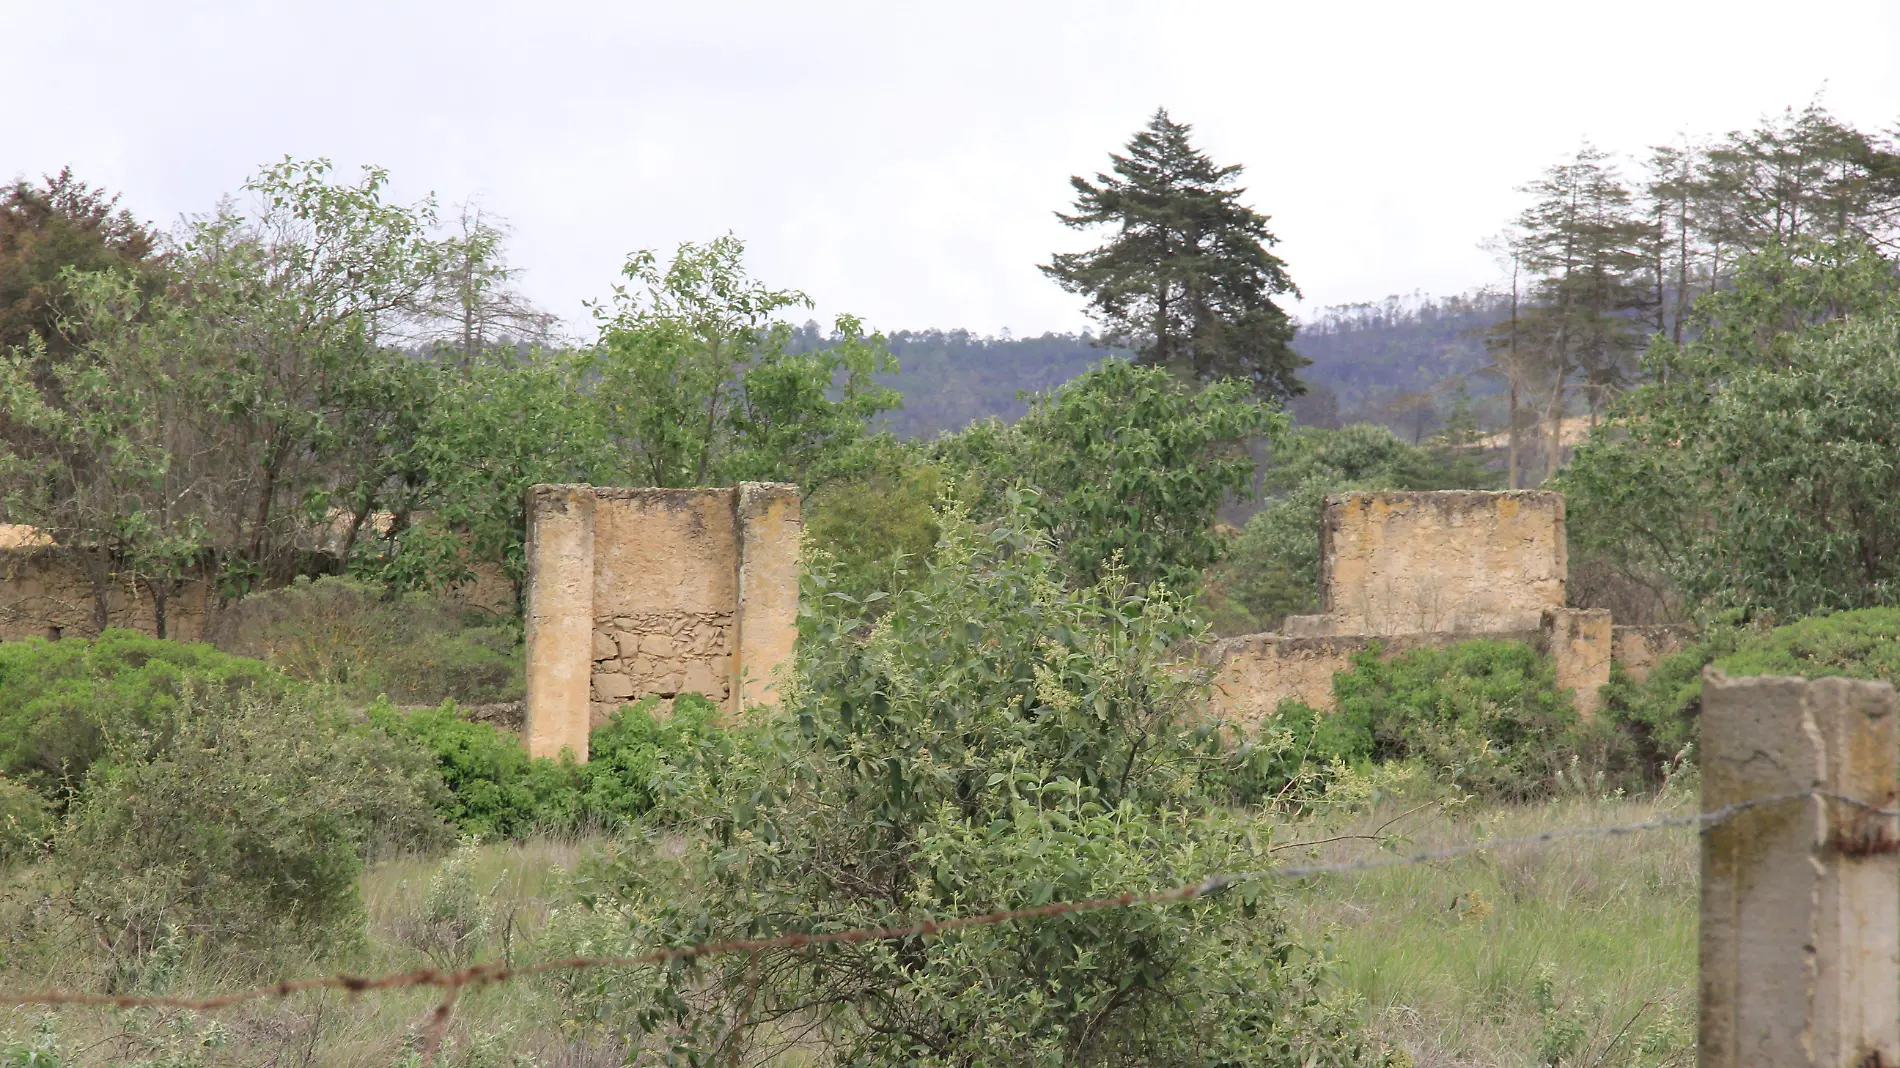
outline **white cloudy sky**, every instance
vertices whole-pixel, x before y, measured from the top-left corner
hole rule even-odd
[[[736,231],[764,280],[813,293],[822,312],[855,311],[883,329],[964,326],[983,332],[1081,328],[1082,306],[1034,270],[1053,251],[1082,242],[1051,217],[1068,202],[1070,174],[1096,171],[1159,104],[1196,126],[1201,145],[1219,161],[1244,163],[1253,206],[1270,214],[1308,307],[1412,291],[1455,292],[1493,280],[1493,264],[1475,245],[1517,210],[1515,187],[1586,139],[1630,153],[1683,132],[1719,133],[1814,96],[1862,127],[1889,129],[1900,119],[1900,3],[1895,0],[1611,0],[1595,3],[1108,2],[546,1],[508,4],[471,0],[292,3],[0,0],[0,39],[10,99],[0,119],[0,179],[71,166],[157,222],[205,209],[261,163],[287,154],[390,167],[399,195],[477,200],[511,221],[529,294],[578,325],[582,299],[603,295],[627,251]]]

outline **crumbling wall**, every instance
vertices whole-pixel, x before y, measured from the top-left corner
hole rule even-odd
[[[1334,711],[1333,675],[1352,668],[1352,657],[1375,647],[1385,659],[1417,648],[1442,648],[1465,640],[1482,639],[1522,642],[1551,657],[1558,689],[1572,691],[1580,715],[1591,716],[1600,708],[1599,688],[1609,681],[1616,637],[1607,610],[1549,609],[1540,614],[1538,629],[1473,633],[1433,631],[1394,635],[1289,636],[1277,634],[1248,635],[1219,641],[1207,649],[1203,662],[1211,670],[1210,711],[1230,723],[1253,724],[1274,713],[1283,700],[1294,699],[1320,711]]]
[[[93,588],[83,561],[48,546],[0,550],[0,640],[92,636],[96,633]],[[156,608],[149,591],[133,581],[113,579],[107,587],[106,604],[107,626],[157,634]],[[166,601],[166,637],[180,640],[199,640],[204,634],[209,604],[209,584],[200,580],[188,582]]]
[[[696,490],[599,488],[579,485],[535,486],[528,499],[527,731],[531,753],[552,756],[566,749],[585,760],[588,731],[621,705],[652,695],[668,698],[695,691],[732,708],[775,702],[774,674],[789,661],[795,636],[801,524],[796,486],[747,482],[738,487]]]
[[[96,635],[93,590],[84,559],[49,547],[0,549],[0,641]],[[185,641],[202,641],[221,610],[210,580],[192,577],[166,599],[166,638]],[[148,588],[123,576],[111,576],[107,586],[107,626],[157,635],[157,608]],[[473,580],[442,592],[452,602],[507,616],[515,614],[514,585],[494,565],[477,565]]]
[[[1613,626],[1612,644],[1613,658],[1635,682],[1644,682],[1658,663],[1696,641],[1694,627],[1678,624]]]
[[[1288,636],[1277,634],[1256,634],[1220,640],[1206,650],[1202,662],[1211,670],[1209,710],[1228,723],[1252,725],[1273,714],[1283,700],[1294,699],[1322,712],[1335,710],[1333,675],[1352,668],[1352,657],[1376,648],[1385,659],[1419,648],[1440,648],[1477,637],[1521,641],[1543,646],[1543,637],[1537,630],[1476,635],[1431,632],[1397,635]]]
[[[1386,635],[1425,632],[1495,632],[1537,629],[1544,609],[1565,604],[1566,546],[1562,494],[1538,491],[1489,492],[1446,491],[1330,494],[1325,500],[1321,536],[1321,621],[1306,617],[1288,622],[1302,633]]]

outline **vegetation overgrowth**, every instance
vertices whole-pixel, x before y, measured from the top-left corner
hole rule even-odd
[[[1280,297],[1297,293],[1262,213],[1164,111],[1094,180],[1078,178],[1072,224],[1111,236],[1044,269],[1089,305],[1123,352],[1021,401],[1022,415],[911,442],[878,429],[899,403],[890,343],[847,314],[821,336],[785,321],[812,300],[751,277],[735,236],[632,255],[585,344],[565,339],[513,289],[499,229],[474,213],[445,228],[433,201],[391,203],[382,171],[338,182],[324,161],[284,160],[172,236],[149,232],[70,176],[8,190],[0,226],[0,520],[34,527],[89,586],[92,637],[0,644],[0,971],[100,990],[160,992],[316,967],[458,966],[484,955],[623,953],[714,939],[831,931],[1175,886],[1332,837],[1389,846],[1397,834],[1448,834],[1473,807],[1504,825],[1671,803],[1692,780],[1700,670],[1893,677],[1896,598],[1895,445],[1884,429],[1900,395],[1896,148],[1810,107],[1696,150],[1659,149],[1634,190],[1609,155],[1587,146],[1525,187],[1533,202],[1499,246],[1514,284],[1484,305],[1483,347],[1505,422],[1487,443],[1462,380],[1392,403],[1411,440],[1378,426],[1291,426],[1303,385]],[[909,939],[601,972],[470,995],[501,1014],[457,1035],[452,1055],[707,1064],[1363,1064],[1444,1053],[1546,1064],[1664,1064],[1681,1057],[1682,864],[1638,848],[1597,870],[1487,858],[1435,917],[1415,906],[1444,873],[1410,868],[1363,884],[1404,938],[1322,928],[1350,912],[1319,888],[1249,884],[1219,896]],[[531,759],[496,721],[522,696],[523,489],[566,480],[696,487],[744,479],[797,482],[811,509],[797,668],[774,712],[719,709],[692,694],[621,709],[593,734],[588,764]],[[1568,493],[1575,600],[1635,619],[1698,619],[1701,638],[1638,682],[1618,672],[1588,721],[1530,647],[1482,641],[1354,658],[1326,715],[1291,701],[1259,725],[1212,722],[1196,643],[1313,608],[1320,499],[1346,489],[1519,488],[1538,483]],[[259,1011],[243,1035],[188,1014],[126,1013],[82,1049],[50,1027],[12,1039],[3,1059],[215,1064],[231,1049],[316,1060],[329,1010],[360,1023],[374,1012],[330,1005],[305,1024]],[[1637,898],[1620,916],[1658,940],[1637,977],[1605,993],[1607,951],[1555,932]],[[515,610],[475,615],[440,596],[479,577],[512,584]],[[1421,1034],[1400,997],[1455,1006],[1481,1039]],[[170,641],[180,604],[208,601],[215,646]],[[155,611],[155,638],[105,628],[129,591]],[[344,1060],[390,1064],[410,1050],[358,1036]],[[557,856],[564,871],[503,876],[496,858]],[[1594,969],[1588,993],[1550,967],[1554,945]],[[1426,970],[1478,978],[1443,997]],[[1588,437],[1570,458],[1564,420],[1582,415]]]

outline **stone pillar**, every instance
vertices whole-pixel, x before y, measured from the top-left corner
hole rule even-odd
[[[782,668],[789,669],[797,634],[802,522],[798,486],[778,483],[740,483],[735,502],[738,539],[738,597],[733,667],[732,710],[739,713],[749,705],[773,706],[779,701],[774,678]]]
[[[596,497],[591,487],[583,485],[535,485],[527,491],[526,559],[528,575],[526,615],[527,683],[526,735],[531,756],[557,758],[565,750],[582,763],[588,759],[589,705],[594,646],[595,526]]]
[[[1557,689],[1574,691],[1574,702],[1580,717],[1591,718],[1600,707],[1599,688],[1610,681],[1613,646],[1612,613],[1603,609],[1545,608],[1542,613],[1541,627],[1555,670]]]
[[[1701,808],[1706,814],[1752,800],[1816,791],[1859,799],[1863,806],[1813,794],[1739,811],[1706,829],[1702,841],[1700,944],[1700,1065],[1704,1068],[1900,1065],[1900,882],[1895,817],[1870,812],[1866,806],[1893,807],[1896,781],[1894,689],[1886,683],[1830,678],[1757,677],[1730,679],[1712,669],[1705,671],[1701,719]]]

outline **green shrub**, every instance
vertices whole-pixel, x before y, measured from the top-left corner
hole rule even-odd
[[[579,798],[574,764],[532,759],[517,738],[487,723],[462,718],[453,702],[403,713],[385,701],[370,706],[370,721],[385,732],[411,739],[435,757],[438,771],[447,790],[440,807],[441,814],[465,834],[487,837],[517,837],[539,827],[568,827],[574,822]]]
[[[252,691],[279,697],[293,690],[293,683],[261,662],[233,656],[207,645],[166,641],[123,630],[108,630],[97,639],[69,638],[51,642],[38,639],[0,643],[0,775],[13,777],[56,801],[77,784],[105,751],[113,735],[161,728],[179,708],[183,692]]]
[[[446,790],[440,812],[465,834],[486,837],[519,837],[536,830],[571,829],[584,822],[611,826],[654,809],[700,769],[715,766],[726,745],[717,706],[699,694],[679,695],[670,716],[656,716],[658,697],[620,708],[609,722],[591,732],[587,764],[531,758],[518,738],[489,724],[462,718],[453,702],[404,714],[384,701],[370,707],[370,721],[387,732],[410,739],[434,755]]]
[[[37,853],[50,836],[52,819],[46,799],[25,784],[0,775],[0,871],[4,871],[14,864]]]
[[[1203,790],[1206,740],[1185,725],[1204,694],[1173,657],[1193,631],[1184,608],[1164,591],[1126,587],[1117,574],[1081,592],[1064,584],[1065,566],[1019,516],[981,533],[957,511],[940,515],[941,545],[910,586],[872,619],[857,600],[806,588],[797,673],[777,715],[737,735],[725,766],[673,802],[701,833],[682,842],[646,843],[590,870],[565,936],[580,944],[632,947],[858,927],[1180,885],[1219,870],[1267,864],[1244,823]],[[1191,903],[1096,911],[927,939],[882,941],[703,960],[695,969],[653,968],[570,988],[574,1024],[622,1029],[630,1044],[698,1063],[760,1059],[791,1014],[810,1023],[802,1041],[823,1063],[862,1065],[1044,1064],[1151,1065],[1366,1063],[1349,1016],[1327,998],[1322,969],[1294,946],[1266,889],[1255,884]]]
[[[55,839],[54,865],[66,903],[117,961],[140,961],[174,931],[221,952],[347,947],[360,929],[361,911],[357,880],[367,854],[445,843],[446,829],[433,810],[441,785],[425,753],[372,727],[347,721],[309,697],[251,691],[182,695],[164,731],[141,731],[114,738],[109,758],[96,762]]]
[[[902,589],[933,549],[939,536],[934,507],[946,487],[941,469],[931,465],[917,465],[824,486],[807,498],[803,509],[805,534],[809,547],[836,563],[829,572],[838,590],[856,597]]]
[[[1303,794],[1325,785],[1325,769],[1334,766],[1363,768],[1395,762],[1418,761],[1439,777],[1483,797],[1520,800],[1548,794],[1581,763],[1587,775],[1602,771],[1616,742],[1580,724],[1570,697],[1556,690],[1553,668],[1548,658],[1524,643],[1478,639],[1439,648],[1416,648],[1386,659],[1377,646],[1353,656],[1351,669],[1334,675],[1336,710],[1328,715],[1290,699],[1254,731],[1248,743],[1230,757],[1228,776],[1240,800],[1278,796],[1293,783],[1293,792]]]
[[[590,733],[590,761],[581,767],[582,794],[578,808],[586,818],[603,823],[617,823],[639,816],[670,813],[672,799],[697,787],[702,776],[714,777],[731,753],[731,739],[721,725],[722,709],[697,692],[677,696],[670,715],[655,715],[660,698],[650,697],[619,710],[608,722]]]
[[[266,661],[294,678],[335,687],[363,703],[383,694],[400,704],[431,704],[447,699],[468,705],[518,700],[525,695],[525,673],[520,631],[514,624],[422,592],[396,596],[382,589],[347,577],[323,577],[247,597],[222,615],[212,638],[224,649]]]
[[[1605,716],[1623,727],[1639,746],[1644,763],[1653,770],[1695,743],[1704,667],[1712,665],[1727,674],[1739,676],[1772,674],[1814,677],[1839,676],[1900,682],[1900,608],[1879,607],[1810,617],[1766,631],[1718,624],[1706,628],[1703,639],[1660,662],[1640,685],[1619,673],[1606,692]]]

